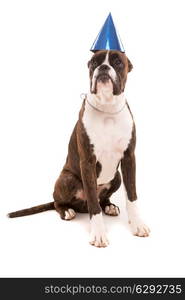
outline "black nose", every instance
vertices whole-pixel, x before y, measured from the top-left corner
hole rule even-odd
[[[109,71],[109,69],[110,69],[108,65],[103,64],[103,66],[102,64],[99,68],[99,71],[106,72],[104,71]]]

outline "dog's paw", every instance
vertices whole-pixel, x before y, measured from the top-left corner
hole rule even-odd
[[[98,247],[104,247],[108,246],[109,243],[107,238],[106,235],[103,221],[102,217],[102,213],[98,213],[100,214],[93,215],[91,221],[90,220],[91,225],[90,242],[91,245]]]
[[[95,232],[91,231],[90,238],[90,239],[89,243],[94,246],[99,247],[107,247],[109,243],[107,238],[104,232],[100,232],[102,233],[98,232],[99,233]]]
[[[133,235],[141,237],[148,237],[150,233],[150,230],[148,226],[138,217],[130,219],[129,218],[129,222]]]
[[[115,206],[117,205],[111,204],[106,206],[105,207],[105,214],[112,216],[118,216],[120,211],[119,212],[119,207]]]
[[[76,213],[73,209],[69,208],[70,209],[65,210],[65,214],[64,219],[67,220],[72,220],[74,217],[75,219]]]

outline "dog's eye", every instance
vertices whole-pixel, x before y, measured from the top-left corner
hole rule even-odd
[[[91,60],[92,67],[95,68],[99,65],[98,64],[94,59],[92,62]]]
[[[117,57],[114,61],[114,63],[117,67],[118,66],[122,64],[122,61],[118,58]]]

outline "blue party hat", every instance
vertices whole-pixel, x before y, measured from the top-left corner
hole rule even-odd
[[[125,52],[124,48],[117,32],[112,18],[111,14],[110,12],[101,30],[93,44],[90,50],[94,52],[98,50],[119,50],[117,51]]]

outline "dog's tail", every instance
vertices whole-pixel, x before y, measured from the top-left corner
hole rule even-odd
[[[9,213],[7,216],[10,218],[20,217],[39,213],[46,211],[55,209],[54,204],[54,202],[49,202],[51,203],[48,203],[37,206],[26,209],[21,210]]]

